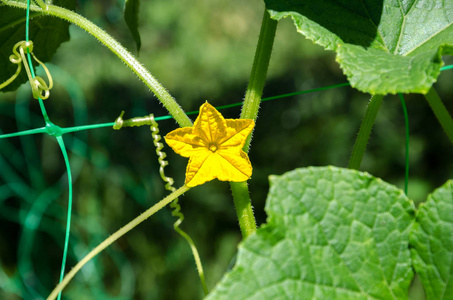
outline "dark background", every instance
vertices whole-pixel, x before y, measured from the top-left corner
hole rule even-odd
[[[140,15],[141,50],[138,58],[178,101],[186,112],[196,110],[206,100],[218,106],[242,101],[250,73],[264,5],[259,1],[155,1],[142,1]],[[67,208],[67,179],[61,153],[54,138],[40,135],[0,140],[0,299],[37,299],[48,294],[58,280]],[[158,173],[158,164],[149,127],[115,130],[104,128],[64,135],[73,170],[74,199],[68,269],[100,242],[167,194]],[[333,165],[345,168],[370,96],[348,87],[342,87],[262,103],[253,138],[250,156],[254,169],[249,185],[258,224],[266,222],[264,206],[268,188],[268,175],[283,173],[299,167]],[[202,292],[189,246],[173,230],[174,219],[166,208],[123,237],[78,274],[65,291],[64,296],[70,299],[201,299]],[[81,29],[71,26],[71,41],[62,45],[50,66],[56,85],[45,105],[52,121],[61,127],[111,122],[125,109],[125,118],[153,114],[157,116],[167,115],[161,104],[124,64],[107,49]],[[192,236],[202,257],[209,288],[213,288],[232,262],[241,237],[228,183],[213,181],[189,191],[180,200],[185,217],[182,227]],[[273,96],[346,82],[332,52],[323,50],[297,33],[290,20],[282,20],[279,25],[263,97]],[[409,197],[418,203],[453,175],[452,146],[423,97],[419,95],[405,95],[410,121],[410,166]],[[404,184],[405,146],[404,118],[400,101],[395,95],[384,98],[361,169],[401,188]],[[44,126],[37,102],[29,99],[29,92],[25,85],[19,92],[0,94],[0,130],[5,133]],[[122,1],[79,1],[78,12],[102,27],[136,55],[136,48],[122,17]],[[176,179],[175,187],[182,186],[187,160],[165,147],[170,163],[165,172]],[[453,71],[444,71],[435,86],[449,111],[453,112],[452,93]],[[163,135],[178,127],[172,119],[158,122]],[[237,107],[220,111],[225,117],[237,118],[241,110]]]

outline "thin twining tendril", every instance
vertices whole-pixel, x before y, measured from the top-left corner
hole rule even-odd
[[[158,124],[155,120],[153,114],[143,117],[139,117],[126,120],[123,120],[124,111],[123,110],[118,118],[117,118],[113,127],[116,131],[124,127],[132,127],[136,126],[149,125],[151,130],[154,144],[156,148],[156,153],[158,157],[158,161],[160,166],[159,171],[161,177],[165,184],[166,189],[172,192],[177,191],[173,186],[174,181],[173,178],[165,175],[164,168],[168,165],[168,161],[164,159],[168,156],[163,150],[164,144],[160,142],[162,138],[159,132]],[[178,198],[176,198],[171,202],[170,207],[173,208],[172,215],[178,218],[173,226],[175,231],[185,239],[189,245],[192,251],[197,267],[198,272],[203,289],[207,296],[208,291],[201,262],[196,246],[190,236],[182,230],[179,226],[183,222],[184,218]]]
[[[164,182],[166,182],[165,187],[169,191],[173,192],[177,189],[172,186],[174,182],[173,178],[166,176],[164,172],[164,168],[168,165],[168,161],[164,160],[167,156],[163,150],[164,144],[160,141],[162,137],[159,133],[158,123],[154,119],[153,113],[148,117],[150,117],[151,124],[150,128],[152,133],[153,141],[156,148],[156,153],[158,156],[159,166],[160,164],[159,172],[161,177]],[[184,217],[181,212],[179,214],[180,206],[177,210],[176,207],[174,212],[173,210],[173,215],[179,218],[180,221],[178,225],[183,221]],[[171,204],[170,206],[173,207],[178,204],[178,198],[176,198]],[[177,227],[176,222],[174,227]],[[178,212],[175,213],[176,209]]]
[[[168,163],[165,159],[167,157],[166,153],[162,150],[164,146],[160,141],[162,138],[159,132],[158,123],[154,120],[154,116],[153,114],[143,117],[138,117],[126,120],[123,120],[124,111],[122,111],[119,117],[115,121],[113,128],[117,131],[123,127],[131,127],[138,126],[149,125],[151,130],[154,144],[156,148],[156,153],[158,157],[158,161],[160,166],[159,171],[160,175],[162,179],[165,183],[165,188],[173,193],[176,190],[173,186],[174,181],[173,178],[166,176],[164,170]],[[179,216],[179,208],[176,213],[172,215],[179,217],[178,226],[184,218],[182,214]],[[171,203],[177,203],[177,198]]]
[[[126,120],[123,120],[124,111],[122,111],[119,117],[115,121],[113,128],[117,131],[123,127],[131,127],[138,126],[149,125],[151,130],[154,144],[156,148],[156,153],[158,157],[158,161],[160,166],[159,171],[160,175],[162,179],[165,183],[165,188],[173,193],[176,190],[173,186],[174,181],[173,178],[166,176],[164,170],[168,163],[165,159],[167,157],[166,153],[162,151],[164,144],[160,142],[162,138],[159,132],[158,123],[154,120],[154,116],[153,114],[143,117],[138,117]],[[177,227],[184,219],[183,215],[179,212],[180,208],[179,207],[173,215],[179,218]],[[172,203],[174,208],[175,201],[177,205],[177,197]]]
[[[16,43],[12,50],[13,54],[8,59],[13,63],[18,65],[16,72],[8,79],[4,82],[0,84],[0,89],[5,87],[15,80],[20,73],[21,69],[21,65],[23,64],[25,69],[31,86],[33,96],[36,100],[40,98],[44,100],[48,98],[50,94],[50,90],[53,86],[53,82],[52,77],[48,69],[33,53],[33,41],[21,41]],[[36,76],[33,78],[28,62],[25,56],[25,52],[31,54],[34,59],[38,64],[42,66],[47,76],[49,84],[47,84],[41,76]]]

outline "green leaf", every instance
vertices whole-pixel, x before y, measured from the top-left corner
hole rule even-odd
[[[439,74],[443,63],[440,55],[453,53],[453,1],[433,1],[411,0],[404,1],[390,0],[351,0],[347,1],[325,0],[264,0],[272,18],[279,20],[290,15],[301,34],[326,48],[337,52],[337,60],[353,87],[372,94],[403,93],[427,93]]]
[[[413,262],[415,270],[419,275],[426,293],[427,299],[452,299],[453,295],[453,181],[450,180],[428,197],[427,201],[419,206],[416,216],[416,223],[410,239]]]
[[[139,10],[140,0],[127,0],[125,1],[124,10],[124,16],[126,23],[133,38],[136,43],[137,48],[137,52],[139,52],[141,47],[141,40],[140,35],[138,29],[138,16]]]
[[[34,48],[33,52],[37,58],[43,62],[49,62],[62,42],[69,41],[69,23],[63,20],[49,16],[45,16],[40,13],[34,12],[30,12],[30,26],[29,35],[30,39],[34,44]],[[12,49],[17,42],[25,40],[26,10],[3,5],[0,5],[0,83],[2,83],[11,77],[17,71],[17,64],[13,64],[8,58],[12,53]],[[12,83],[1,90],[0,92],[13,91],[17,89],[21,84],[28,81],[23,65],[21,73]],[[53,4],[74,10],[75,8],[75,0],[54,0]],[[27,1],[8,1],[13,2],[23,3]],[[35,68],[39,64],[33,62]]]
[[[409,234],[414,218],[414,207],[401,190],[367,174],[352,170],[330,167],[314,167],[316,168],[297,169],[280,176],[270,176],[271,186],[266,205],[268,216],[268,223],[260,228],[240,245],[237,264],[223,279],[206,299],[406,299],[410,282],[413,275],[409,248]]]

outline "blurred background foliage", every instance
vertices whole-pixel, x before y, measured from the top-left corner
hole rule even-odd
[[[154,0],[141,2],[139,31],[143,40],[139,60],[160,80],[186,111],[196,110],[206,99],[216,106],[242,101],[250,73],[264,5],[261,1],[217,0],[174,1]],[[0,140],[0,299],[37,299],[47,296],[58,280],[63,243],[67,204],[67,179],[61,153],[54,138],[37,135]],[[74,179],[74,203],[68,269],[106,237],[167,194],[158,173],[158,165],[149,127],[114,130],[108,128],[86,131],[64,136],[70,155]],[[346,167],[369,97],[349,86],[262,103],[250,153],[254,172],[249,184],[258,224],[266,222],[264,209],[269,175],[282,173],[300,167],[323,165]],[[168,207],[152,217],[117,242],[82,270],[64,292],[64,299],[199,299],[203,295],[189,246],[173,230],[174,219]],[[167,113],[145,86],[111,52],[82,30],[70,25],[71,40],[60,47],[50,66],[56,85],[46,105],[51,120],[61,127],[114,121],[123,109],[127,118],[153,113],[159,117]],[[188,191],[180,200],[186,219],[182,226],[193,238],[201,254],[209,287],[212,288],[234,261],[237,245],[241,239],[228,183],[214,181]],[[264,97],[316,88],[346,82],[332,52],[325,51],[297,33],[289,19],[279,23]],[[453,176],[452,147],[423,97],[419,95],[406,95],[411,133],[409,196],[418,203],[426,198],[427,194]],[[382,104],[361,169],[402,188],[404,180],[404,121],[400,100],[389,94]],[[44,125],[36,100],[30,100],[29,88],[25,85],[18,92],[0,94],[0,129],[4,134]],[[103,28],[136,54],[135,44],[122,17],[123,1],[105,0],[96,1],[80,0],[76,10]],[[444,71],[435,85],[449,111],[453,113],[453,71]],[[170,163],[166,174],[175,177],[176,187],[183,184],[187,160],[176,155],[166,146]],[[177,127],[173,120],[160,121],[160,131],[164,135]],[[239,107],[222,110],[225,117],[238,118],[240,111]]]

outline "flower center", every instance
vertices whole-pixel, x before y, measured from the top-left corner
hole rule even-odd
[[[216,143],[210,143],[208,147],[210,151],[215,152],[217,151],[218,147]]]

